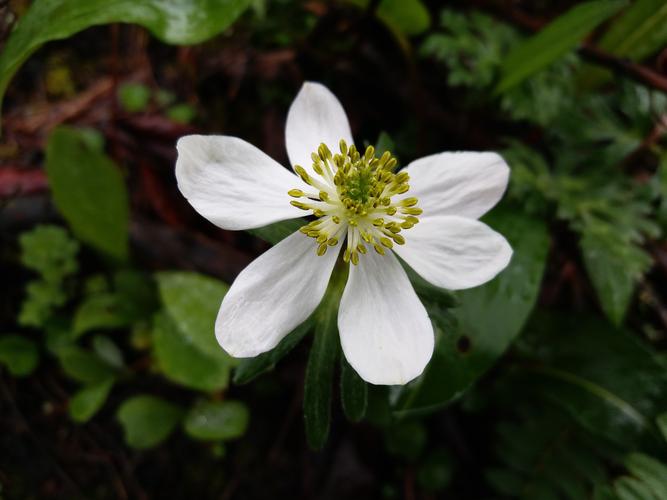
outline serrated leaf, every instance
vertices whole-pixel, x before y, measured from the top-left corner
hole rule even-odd
[[[49,136],[46,152],[46,170],[54,202],[78,238],[112,257],[122,260],[127,259],[128,247],[128,226],[129,218],[128,197],[125,185],[119,169],[94,142],[95,138],[91,139],[90,131],[84,131],[60,125]]]
[[[501,79],[496,88],[496,93],[503,93],[549,65],[574,48],[596,27],[628,4],[626,0],[593,0],[576,5],[530,38],[516,46],[504,59],[501,68]]]
[[[640,453],[631,453],[626,459],[625,464],[628,470],[638,479],[642,481],[655,496],[656,499],[660,499],[667,498],[667,465],[666,465],[651,457]]]
[[[40,225],[29,231],[21,233],[19,240],[21,251],[21,264],[39,273],[46,282],[53,283],[60,283],[66,276],[76,273],[78,269],[78,264],[76,258],[79,248],[78,242],[70,237],[66,230],[60,227],[51,225]]]
[[[633,243],[625,242],[612,232],[602,233],[590,230],[584,232],[580,243],[585,264],[603,310],[612,322],[616,325],[621,325],[638,281],[651,265],[652,259],[643,249]],[[614,269],[622,269],[624,272],[609,272]]]
[[[354,370],[343,356],[341,356],[341,405],[346,416],[350,421],[357,422],[363,419],[366,412],[368,401],[368,389],[365,382]]]
[[[39,352],[36,344],[30,340],[18,335],[2,335],[0,338],[0,363],[6,366],[11,375],[17,377],[27,376],[32,373],[37,366],[39,361]]]
[[[344,273],[335,272],[322,302],[315,312],[315,329],[314,338],[307,364],[305,378],[303,407],[306,437],[309,446],[313,449],[321,449],[327,441],[330,426],[331,412],[332,388],[335,364],[339,349],[337,322],[337,315],[340,298],[345,281]]]
[[[613,486],[616,494],[620,500],[656,500],[648,486],[641,481],[635,478],[624,476],[619,478],[615,481]]]
[[[231,25],[250,4],[250,0],[171,0],[167,2],[160,0],[143,0],[139,2],[132,0],[35,0],[25,15],[21,17],[0,54],[0,102],[4,94],[8,83],[19,68],[32,53],[49,41],[65,39],[91,26],[113,23],[136,23],[146,28],[165,43],[184,45],[200,43],[216,35]]]
[[[300,325],[292,332],[285,337],[274,349],[253,358],[243,359],[239,364],[234,371],[233,383],[237,385],[243,385],[250,382],[259,376],[274,369],[278,362],[292,350],[305,336],[312,329],[313,323],[313,318],[312,316]]]
[[[114,382],[113,377],[85,387],[79,390],[71,399],[69,405],[69,414],[74,421],[81,423],[88,421],[99,411],[106,401]]]
[[[139,395],[126,400],[119,408],[116,415],[123,428],[126,442],[130,447],[138,449],[145,449],[153,447],[165,440],[173,431],[181,420],[184,413],[182,408],[157,397],[146,395]]]
[[[549,247],[549,238],[545,224],[541,221],[515,211],[496,209],[486,219],[487,223],[506,237],[515,251],[509,267],[492,281],[482,286],[458,293],[460,305],[449,312],[440,305],[425,302],[430,316],[436,327],[436,350],[423,375],[400,391],[394,402],[394,413],[399,416],[435,410],[460,395],[497,360],[521,330],[536,301]]]
[[[223,298],[229,288],[225,283],[211,277],[192,272],[171,271],[156,273],[156,277],[160,297],[167,313],[171,317],[181,334],[195,347],[200,351],[210,357],[227,361],[228,357],[216,341],[214,329],[216,317]]]
[[[115,376],[115,369],[96,355],[77,346],[73,345],[63,347],[58,350],[56,354],[65,373],[71,378],[81,383],[88,385],[96,384]]]
[[[187,434],[197,439],[206,440],[229,440],[239,438],[245,434],[249,419],[249,412],[246,406],[238,401],[224,400],[226,401],[207,401],[199,403],[190,409],[184,420],[184,428]]]
[[[189,338],[183,335],[171,318],[165,314],[159,314],[155,317],[153,329],[153,349],[160,369],[167,378],[177,383],[193,389],[210,392],[223,389],[228,386],[230,373],[233,365],[233,360],[223,352],[224,356],[213,357],[203,352],[190,342]]]

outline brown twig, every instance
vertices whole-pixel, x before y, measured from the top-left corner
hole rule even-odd
[[[641,83],[667,93],[667,77],[666,77],[644,65],[633,62],[627,59],[621,59],[598,48],[586,42],[578,51],[585,59],[598,63],[615,71],[623,73],[627,76]]]

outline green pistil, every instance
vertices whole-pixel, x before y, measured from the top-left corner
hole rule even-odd
[[[343,261],[358,265],[360,255],[367,253],[367,248],[362,242],[369,245],[382,255],[395,244],[400,245],[405,244],[405,238],[399,232],[412,228],[418,221],[418,217],[422,212],[415,197],[404,198],[392,204],[392,198],[409,190],[409,176],[407,172],[393,173],[398,161],[387,151],[377,158],[373,146],[368,146],[362,155],[355,146],[340,140],[338,153],[333,154],[323,142],[311,156],[314,175],[309,173],[301,166],[295,166],[295,171],[304,182],[314,188],[313,192],[307,193],[299,189],[292,189],[287,193],[292,197],[305,200],[289,202],[295,207],[312,212],[317,219],[303,226],[299,231],[317,240],[317,255],[324,255],[329,246],[335,246],[347,236],[347,247],[343,255]]]

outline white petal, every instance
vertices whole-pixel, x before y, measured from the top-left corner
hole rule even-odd
[[[410,176],[410,189],[404,197],[418,197],[420,206],[424,211],[424,216],[441,215],[457,215],[477,219],[495,205],[505,193],[509,175],[509,168],[501,156],[492,152],[447,152],[421,158],[409,164],[405,170]]]
[[[424,307],[417,296],[405,272],[395,256],[389,251],[383,257],[372,251],[360,258],[358,266],[350,266],[350,274],[341,302],[338,317],[341,345],[346,358],[350,364],[365,381],[384,385],[405,384],[420,375],[432,356],[434,345],[434,334],[431,322]]]
[[[238,138],[226,136],[211,136],[192,135],[180,138],[177,144],[178,156],[176,164],[176,175],[179,189],[197,211],[211,222],[224,229],[239,230],[260,227],[274,222],[303,216],[304,212],[291,205],[288,190],[305,186],[301,180],[254,146]]]
[[[216,338],[224,350],[234,357],[252,357],[272,349],[289,333],[312,313],[323,297],[341,245],[330,248],[324,256],[316,256],[316,242],[299,231],[283,240],[256,259],[240,273],[223,299],[215,325]]]
[[[394,245],[395,252],[422,277],[436,286],[452,290],[471,288],[482,284],[492,279],[509,264],[512,254],[512,249],[504,237],[479,221],[463,217],[439,215],[425,218],[412,228],[403,233],[406,241],[405,245]]]
[[[299,165],[310,171],[312,166],[311,154],[316,151],[321,143],[325,143],[333,153],[338,151],[340,139],[344,139],[349,145],[353,143],[350,127],[346,114],[341,104],[336,97],[328,88],[321,84],[312,82],[305,82],[291,106],[288,113],[286,125],[286,146],[289,158],[292,166]]]

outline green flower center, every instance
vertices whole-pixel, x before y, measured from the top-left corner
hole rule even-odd
[[[291,200],[292,205],[311,212],[317,219],[303,226],[299,231],[317,240],[317,255],[324,255],[328,247],[337,245],[340,240],[347,237],[347,246],[343,257],[345,261],[358,265],[359,257],[367,252],[367,245],[372,246],[378,254],[384,255],[386,248],[392,248],[394,244],[402,245],[406,242],[400,231],[409,229],[419,222],[418,216],[423,212],[417,205],[417,198],[404,196],[409,189],[409,176],[407,172],[394,173],[398,161],[387,151],[377,158],[373,146],[368,146],[362,156],[353,144],[349,146],[341,139],[338,153],[333,154],[325,144],[321,143],[316,153],[311,154],[313,175],[301,166],[295,165],[295,171],[304,182],[316,190],[312,192],[305,192],[299,189],[289,190],[288,195],[297,198],[305,198],[306,201]]]

